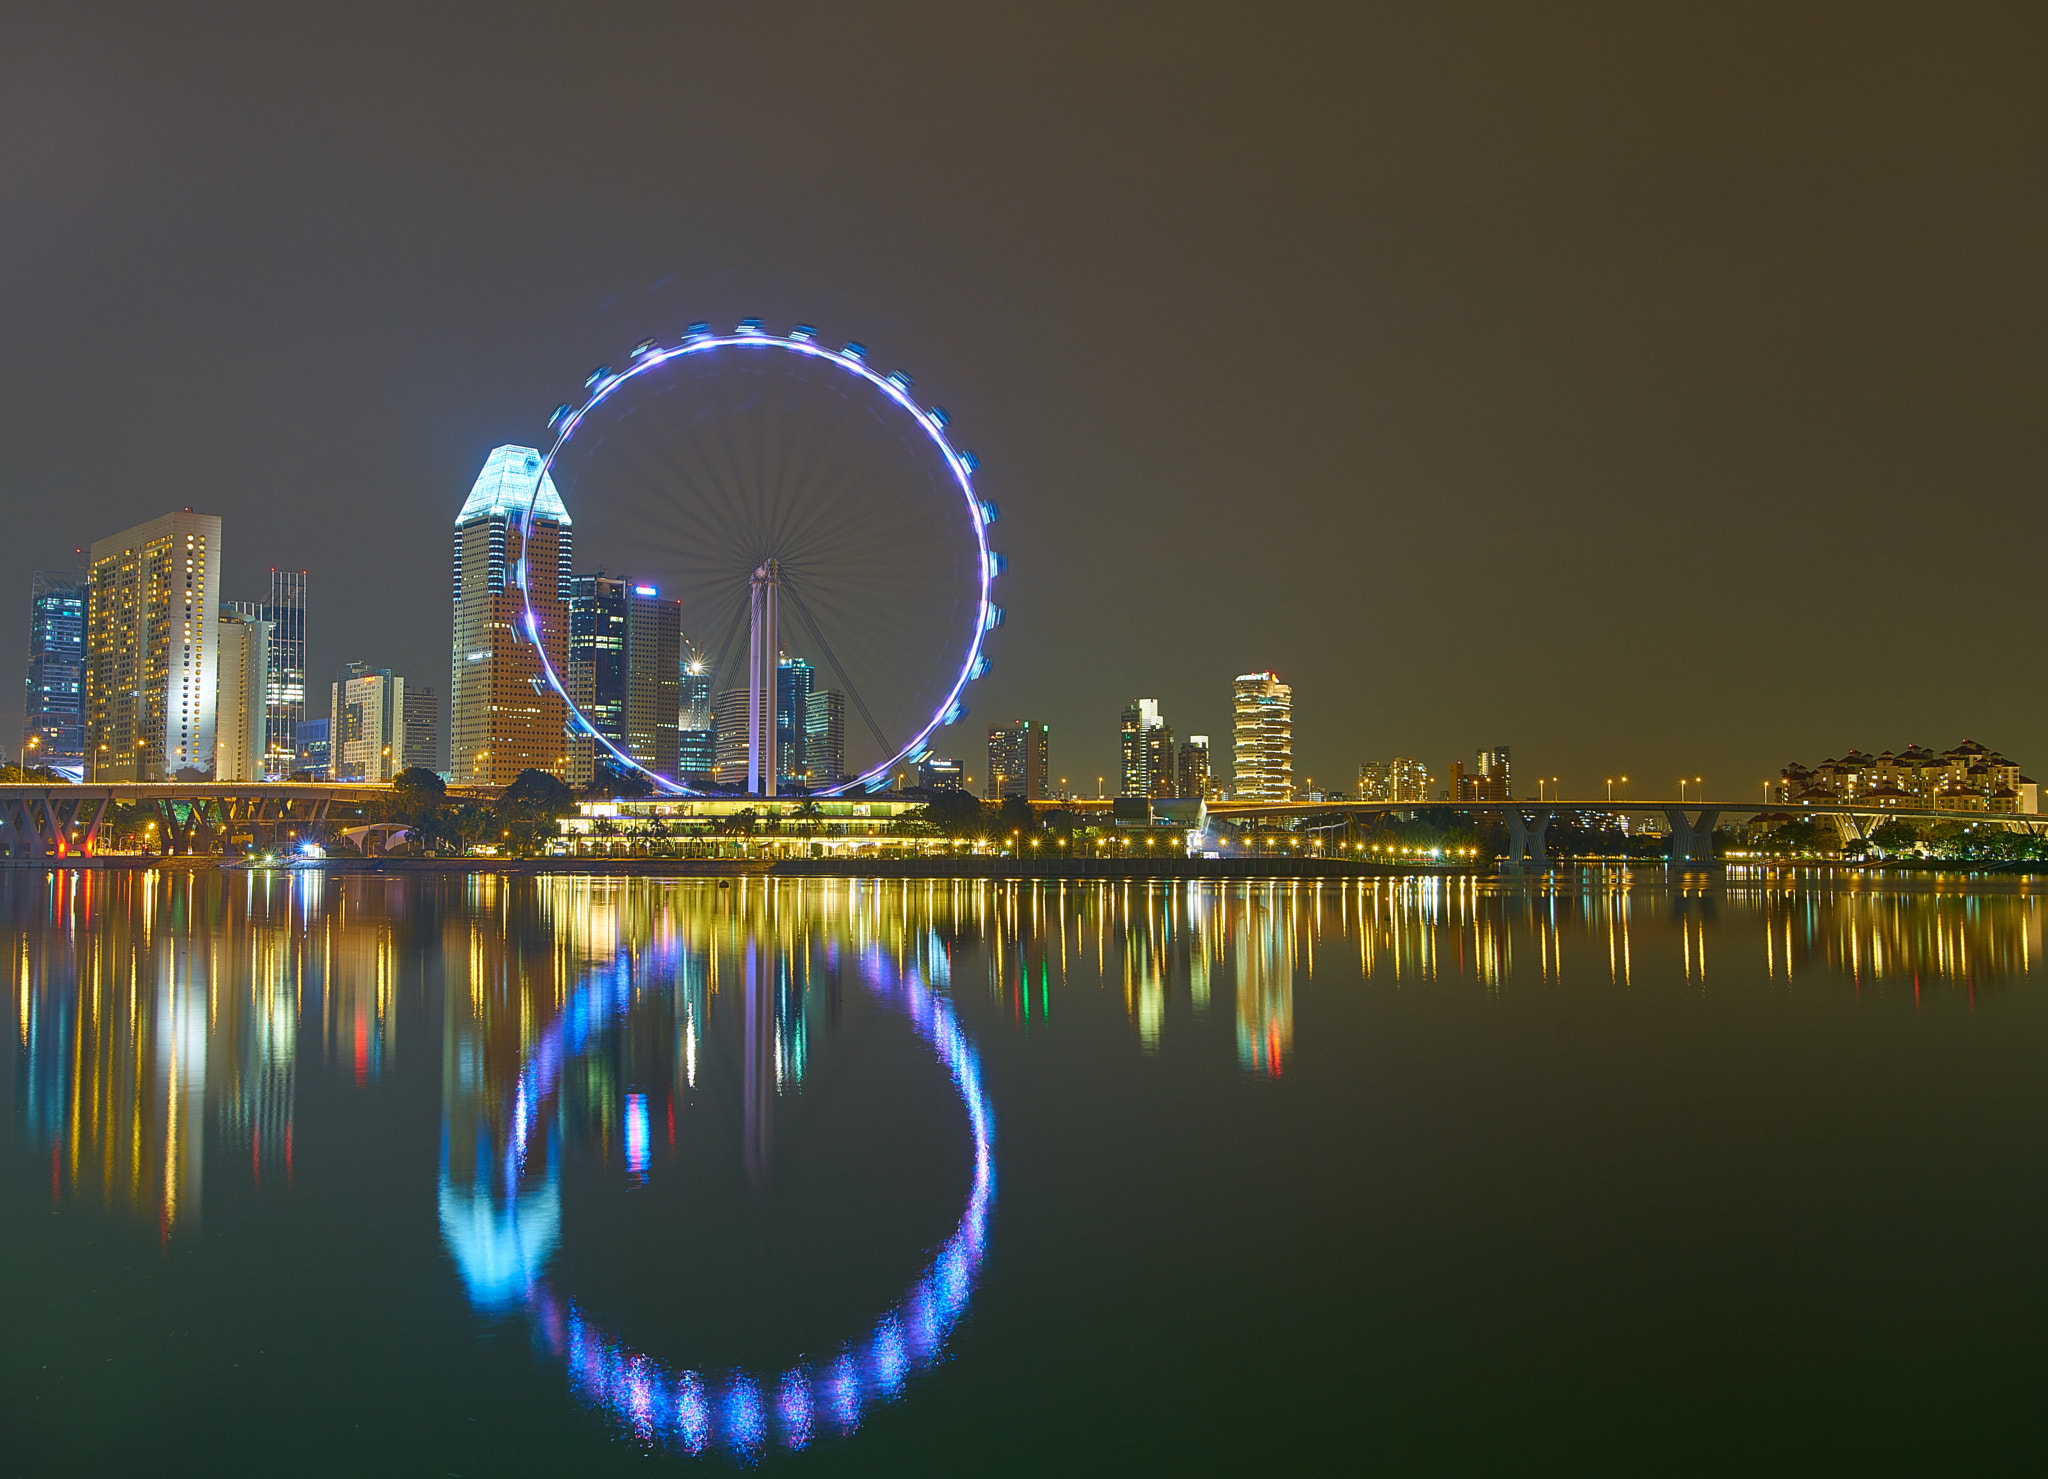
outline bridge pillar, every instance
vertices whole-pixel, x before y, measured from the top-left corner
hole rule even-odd
[[[97,851],[97,832],[105,817],[111,803],[107,797],[102,796],[93,803],[89,821],[85,824],[80,843],[82,854],[89,856],[95,855]],[[87,803],[78,802],[75,811],[83,811]]]
[[[5,855],[9,860],[29,862],[41,861],[46,852],[35,801],[24,798],[8,800],[0,805],[0,817],[4,817],[5,835]]]
[[[1670,828],[1671,843],[1667,866],[1672,869],[1705,868],[1718,866],[1713,851],[1713,833],[1718,820],[1718,809],[1702,809],[1689,818],[1684,808],[1666,808],[1664,813]]]
[[[1553,813],[1549,808],[1526,809],[1510,806],[1503,812],[1508,834],[1508,852],[1502,863],[1503,867],[1519,869],[1527,863],[1540,867],[1547,866],[1546,832]]]

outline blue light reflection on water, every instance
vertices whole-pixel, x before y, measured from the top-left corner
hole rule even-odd
[[[675,1369],[626,1345],[592,1313],[554,1292],[545,1271],[559,1243],[559,1177],[552,1137],[547,1140],[537,1177],[527,1175],[542,1124],[541,1107],[559,1088],[563,1071],[639,1001],[674,962],[622,956],[585,979],[535,1041],[517,1076],[498,1188],[455,1188],[449,1183],[445,1139],[439,1202],[443,1233],[477,1309],[492,1314],[523,1307],[549,1355],[563,1362],[577,1397],[611,1415],[638,1439],[696,1455],[719,1451],[745,1462],[759,1457],[771,1442],[792,1450],[806,1448],[821,1431],[844,1435],[857,1428],[865,1405],[896,1399],[914,1375],[936,1363],[969,1302],[983,1262],[994,1194],[993,1117],[983,1086],[979,1058],[945,994],[928,983],[914,960],[903,966],[877,945],[855,952],[859,975],[877,1000],[901,1012],[948,1072],[967,1116],[973,1149],[973,1181],[959,1225],[903,1299],[828,1362],[819,1376],[804,1361],[765,1381],[738,1369],[721,1374]],[[645,1178],[647,1133],[645,1095],[627,1097],[626,1154],[629,1173]]]

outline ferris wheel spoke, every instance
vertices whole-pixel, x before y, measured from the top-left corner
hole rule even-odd
[[[782,592],[788,596],[799,618],[835,673],[846,686],[848,696],[867,725],[881,751],[886,757],[891,747],[858,690],[812,619],[799,592],[785,581]]]

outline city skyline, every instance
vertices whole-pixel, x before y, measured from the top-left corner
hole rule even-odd
[[[441,670],[448,500],[496,445],[540,445],[548,411],[644,336],[749,317],[862,339],[950,410],[1003,514],[1010,624],[974,708],[1053,723],[1071,776],[1114,772],[1114,713],[1135,693],[1157,698],[1180,731],[1227,733],[1214,675],[1272,668],[1314,701],[1295,771],[1343,785],[1363,756],[1461,757],[1495,734],[1576,795],[1614,774],[1693,777],[1740,793],[1851,732],[1935,741],[2048,732],[2048,702],[2010,678],[2031,599],[1914,533],[1933,504],[1956,498],[2017,544],[2037,537],[2034,369],[2048,218],[2026,180],[2038,21],[1986,14],[1867,17],[1853,49],[1816,22],[1773,28],[1770,47],[1731,47],[1736,20],[1508,15],[1465,32],[1428,16],[1335,18],[1223,48],[1213,18],[1174,62],[1140,13],[1103,18],[1080,56],[987,17],[964,29],[825,22],[773,95],[735,73],[669,87],[679,55],[776,55],[783,42],[761,16],[668,17],[625,40],[615,19],[561,37],[562,84],[537,100],[501,94],[533,31],[520,25],[440,31],[372,62],[305,17],[279,18],[262,43],[220,18],[141,16],[113,37],[58,8],[13,33],[7,218],[20,223],[0,417],[18,526],[0,557],[0,586],[22,621],[31,579],[90,538],[189,503],[229,522],[223,592],[259,595],[270,567],[309,569],[317,608],[304,665],[316,684],[358,656],[428,681]],[[1881,650],[1843,652],[1827,689],[1759,655],[1865,607],[1874,591],[1973,606],[1983,643],[1895,621]],[[836,99],[846,75],[878,78],[873,137],[946,138],[943,172],[918,150],[859,148]],[[1618,615],[1664,600],[1672,564],[1698,573],[1691,603],[1644,621]],[[1534,610],[1600,636],[1522,641]],[[472,96],[475,128],[452,138],[434,99]],[[591,117],[618,120],[600,159],[577,143]],[[0,690],[0,733],[17,745],[21,688]],[[1236,345],[1259,357],[1256,374],[1218,374]],[[1455,566],[1419,557],[1458,528]],[[1211,104],[1219,85],[1247,103],[1226,120]],[[1051,73],[1075,106],[1042,106]],[[537,214],[535,181],[568,182]],[[149,346],[110,366],[99,345]],[[1140,549],[1164,582],[1130,578]],[[1846,557],[1812,558],[1822,529]],[[324,351],[278,372],[296,343]]]

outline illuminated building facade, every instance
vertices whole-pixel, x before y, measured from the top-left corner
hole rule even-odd
[[[715,725],[711,690],[712,676],[705,661],[693,652],[682,663],[679,688],[678,777],[691,785],[709,782],[717,762]]]
[[[815,689],[815,672],[805,659],[785,657],[779,659],[776,671],[776,746],[778,791],[787,786],[806,781],[808,770],[805,749],[807,711]]]
[[[1828,758],[1812,769],[1795,762],[1784,768],[1772,790],[1772,800],[1789,805],[1852,801],[1871,806],[2014,814],[2039,812],[2039,788],[2014,762],[1970,739],[1939,755],[1922,746],[1912,745],[1897,753],[1887,751],[1875,756],[1853,749],[1840,758]]]
[[[404,679],[387,670],[373,670],[360,663],[350,663],[332,687],[329,735],[330,778],[337,781],[388,781],[407,768]]]
[[[717,694],[713,701],[714,764],[712,774],[714,783],[720,787],[744,790],[748,780],[748,723],[749,693],[744,688],[726,690]]]
[[[560,673],[566,661],[567,611],[570,593],[571,520],[550,478],[541,477],[541,455],[530,447],[500,446],[490,453],[455,521],[449,771],[455,782],[506,785],[528,768],[564,776],[568,762],[564,703],[544,684],[541,651]],[[524,606],[518,582],[523,572],[539,623],[531,641],[523,630]],[[528,536],[520,532],[530,503],[534,511]]]
[[[1014,796],[1030,800],[1050,799],[1049,725],[1019,719],[1008,725],[990,727],[988,742],[988,773],[984,795],[989,799],[1002,800]]]
[[[329,742],[330,720],[324,717],[317,719],[303,719],[298,728],[297,750],[292,774],[310,780],[325,780],[330,778],[330,759]]]
[[[1269,671],[1238,676],[1234,684],[1234,761],[1233,798],[1240,801],[1285,803],[1293,799],[1291,716],[1291,688]]]
[[[1510,784],[1510,758],[1508,747],[1494,747],[1477,751],[1475,769],[1468,773],[1461,761],[1451,763],[1446,789],[1446,799],[1453,801],[1506,801],[1512,799]]]
[[[1123,711],[1120,740],[1121,756],[1120,795],[1131,797],[1170,798],[1180,794],[1176,788],[1172,730],[1163,718],[1157,699],[1136,699]]]
[[[430,686],[408,684],[405,691],[403,724],[405,739],[405,754],[408,768],[438,769],[439,745],[439,704],[437,691]]]
[[[1432,794],[1433,779],[1426,765],[1418,760],[1396,757],[1387,766],[1387,800],[1401,802],[1422,802],[1436,799]]]
[[[85,666],[87,587],[74,576],[36,572],[33,578],[25,724],[20,757],[22,765],[47,767],[75,781],[85,778]]]
[[[91,546],[86,619],[85,710],[87,778],[107,783],[205,777],[214,764],[221,529],[220,518],[180,510],[95,543]]]
[[[1209,737],[1205,735],[1190,735],[1180,748],[1176,776],[1177,794],[1184,799],[1216,799],[1217,789],[1213,779]]]
[[[821,689],[811,692],[805,707],[804,765],[807,784],[812,790],[833,785],[846,778],[844,755],[845,717],[844,693],[835,689]]]
[[[1360,765],[1357,788],[1355,794],[1359,802],[1391,800],[1391,774],[1389,765],[1385,762],[1366,761]]]
[[[916,781],[919,788],[927,790],[949,789],[954,790],[964,789],[962,764],[957,760],[934,756],[919,762]]]
[[[570,597],[567,684],[578,709],[599,734],[648,770],[671,778],[678,773],[682,642],[679,601],[661,599],[656,588],[598,574],[574,578]],[[601,748],[588,736],[580,735],[568,742],[568,781],[576,786],[590,783]]]
[[[217,631],[216,759],[214,778],[223,781],[249,782],[266,779],[268,713],[270,623],[225,609],[220,614]]]
[[[284,779],[297,767],[297,727],[305,718],[306,683],[305,668],[305,609],[307,572],[270,569],[271,589],[265,602],[229,602],[224,611],[268,624],[264,725],[266,741],[261,778]]]

